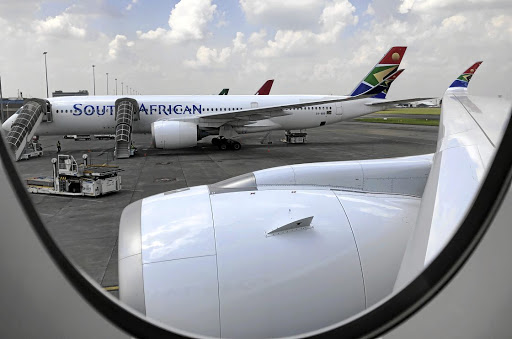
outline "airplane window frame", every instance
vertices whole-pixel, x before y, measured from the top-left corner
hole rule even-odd
[[[464,220],[455,234],[438,256],[409,284],[385,302],[370,311],[364,311],[351,319],[332,325],[336,327],[314,335],[341,337],[373,337],[382,335],[402,323],[419,310],[445,287],[466,262],[482,239],[500,208],[512,181],[512,154],[506,146],[512,144],[512,120],[509,120],[493,161],[476,197]],[[55,242],[41,220],[18,173],[3,136],[0,141],[0,160],[13,187],[18,201],[34,231],[56,265],[69,282],[83,298],[103,316],[119,328],[138,338],[186,338],[170,329],[158,326],[149,319],[109,299],[101,289],[91,283],[67,258]]]

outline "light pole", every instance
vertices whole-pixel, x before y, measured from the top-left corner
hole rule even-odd
[[[115,78],[115,82],[116,86],[115,89],[116,87],[116,96],[118,94],[117,91],[117,78]]]
[[[107,89],[106,87],[107,91],[107,96],[108,94],[108,74],[109,74],[107,71],[106,75],[107,83],[107,87],[106,85]]]
[[[121,85],[122,95],[124,95],[123,84],[123,82],[121,82]]]
[[[48,80],[47,69],[47,59],[46,57],[47,53],[46,51],[44,52],[43,53],[45,61],[45,68],[46,82],[46,86],[47,98],[49,98]]]
[[[127,94],[129,94],[128,87],[128,85],[126,85]]]
[[[92,65],[93,73],[93,95],[95,95],[95,65]]]

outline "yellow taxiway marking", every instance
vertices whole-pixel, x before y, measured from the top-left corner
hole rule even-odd
[[[104,290],[109,291],[117,291],[119,290],[119,286],[107,286],[109,287],[104,287]]]

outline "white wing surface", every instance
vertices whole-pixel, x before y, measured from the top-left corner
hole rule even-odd
[[[444,94],[437,147],[432,166],[422,199],[416,225],[409,241],[395,286],[395,290],[404,286],[422,271],[437,255],[451,238],[463,220],[486,174],[509,118],[511,106],[511,102],[498,98],[489,98],[469,96],[467,92],[467,83],[480,64],[479,61],[461,75]]]

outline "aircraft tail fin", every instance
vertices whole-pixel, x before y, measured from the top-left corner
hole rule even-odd
[[[225,88],[218,94],[221,95],[228,95],[229,89],[230,88]]]
[[[407,48],[408,47],[402,46],[394,46],[383,57],[356,87],[349,96],[356,96],[362,93],[368,92],[371,89],[379,85],[386,79],[393,75],[398,68]]]
[[[374,96],[372,98],[385,99],[389,89],[391,85],[398,77],[404,70],[405,69],[399,69],[394,73],[389,76],[385,81],[384,79],[384,85],[385,89],[381,92]]]
[[[468,85],[474,73],[478,68],[481,65],[482,61],[479,61],[475,63],[470,67],[455,80],[453,82],[450,86],[449,88],[456,88],[460,87],[467,88]]]
[[[255,94],[256,95],[269,95],[271,89],[274,81],[274,79],[269,79],[271,80],[267,80],[264,84]]]

